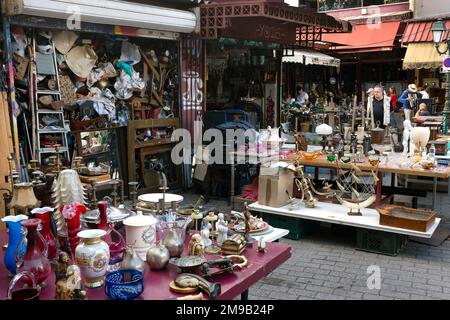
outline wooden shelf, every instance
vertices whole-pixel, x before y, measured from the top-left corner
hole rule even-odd
[[[114,127],[96,128],[92,129],[76,130],[70,130],[71,133],[78,133],[89,132],[104,131],[117,129],[127,127],[125,126],[114,126]]]
[[[159,139],[154,139],[138,144],[135,145],[135,149],[138,149],[148,147],[156,146],[161,145],[170,144],[175,143],[171,141],[171,138],[161,138]]]

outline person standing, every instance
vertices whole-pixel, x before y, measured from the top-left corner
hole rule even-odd
[[[417,99],[421,98],[417,95],[417,89],[415,85],[416,84],[410,84],[406,90],[404,90],[400,97],[398,99],[399,102],[402,103],[404,112],[405,114],[405,120],[411,120],[411,113],[416,103]]]
[[[386,128],[386,126],[390,124],[390,117],[391,103],[390,98],[386,95],[384,95],[384,91],[381,85],[376,85],[373,89],[373,97],[369,97],[367,113],[367,118],[372,119],[372,128],[375,128],[379,121],[380,128]]]
[[[425,85],[421,88],[420,93],[423,96],[420,98],[425,99],[429,99],[428,87],[429,86]]]
[[[298,86],[297,91],[298,94],[296,102],[302,107],[307,105],[309,102],[309,97],[307,93],[304,90],[303,86],[299,85],[301,86]]]
[[[389,90],[389,96],[391,104],[393,111],[391,114],[390,118],[391,120],[391,125],[394,127],[398,127],[398,117],[397,113],[399,113],[399,111],[397,107],[397,101],[398,97],[397,92],[395,87],[390,87]]]

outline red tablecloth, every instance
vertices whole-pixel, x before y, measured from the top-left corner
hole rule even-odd
[[[266,243],[267,252],[263,254],[256,252],[257,244],[255,242],[252,248],[247,248],[242,254],[247,258],[249,263],[247,267],[242,270],[237,270],[233,273],[229,273],[221,275],[215,277],[212,282],[219,282],[221,285],[221,293],[216,299],[229,300],[236,297],[287,260],[291,255],[291,247],[283,243]],[[159,271],[151,271],[147,264],[145,272],[145,288],[143,294],[137,299],[154,300],[163,300],[169,297],[178,296],[184,296],[170,291],[169,287],[169,283],[174,280],[178,272],[177,268],[169,265],[168,269]],[[6,299],[8,285],[11,279],[4,265],[2,253],[0,264],[0,300]],[[55,276],[53,271],[46,281],[47,286],[42,289],[40,297],[41,300],[50,300],[54,299],[55,291]],[[87,289],[87,295],[89,300],[102,300],[109,299],[104,292],[104,286],[93,289]],[[3,229],[0,233],[0,242],[2,246],[7,243],[7,234]],[[207,260],[216,258],[219,256],[206,255]],[[207,298],[206,293],[203,297]]]

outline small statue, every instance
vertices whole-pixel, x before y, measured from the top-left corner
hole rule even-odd
[[[405,120],[404,122],[403,141],[402,143],[403,147],[403,155],[407,155],[412,149],[411,148],[412,141],[411,136],[412,127],[411,122],[410,120]]]
[[[224,219],[224,215],[223,213],[219,213],[218,216],[218,221],[216,227],[216,229],[218,234],[217,241],[217,245],[220,246],[221,246],[224,241],[227,240],[228,230],[228,225],[226,221]]]
[[[69,265],[69,255],[65,252],[59,252],[59,257],[55,267],[56,289],[55,300],[82,300],[86,299],[86,291],[82,287],[82,282],[80,268],[76,265]]]
[[[208,224],[207,222],[201,232],[201,235],[203,239],[203,242],[206,248],[212,244],[212,242],[210,238],[211,223],[208,222]]]
[[[250,228],[250,223],[251,215],[247,204],[245,201],[244,206],[244,214],[245,228],[245,232],[244,234],[246,242],[247,247],[252,247],[253,245],[253,241],[250,235],[251,227]]]
[[[197,233],[193,235],[189,243],[189,247],[188,254],[190,256],[203,256],[204,252],[204,245],[202,240],[203,240],[201,235]]]

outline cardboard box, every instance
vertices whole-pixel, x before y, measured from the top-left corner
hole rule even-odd
[[[293,172],[287,169],[279,168],[273,168],[261,167],[260,172],[258,190],[258,204],[274,207],[281,207],[287,204],[289,199],[289,195],[292,195],[294,174]]]

